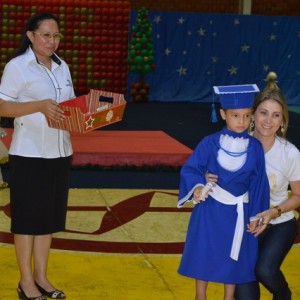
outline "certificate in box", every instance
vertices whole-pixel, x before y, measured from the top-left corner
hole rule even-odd
[[[65,116],[64,120],[55,121],[47,117],[47,120],[49,127],[57,128],[70,131],[84,133],[122,120],[126,104],[123,94],[114,93],[105,91],[91,89],[87,95],[83,95],[76,98],[65,101],[59,104],[64,111]]]

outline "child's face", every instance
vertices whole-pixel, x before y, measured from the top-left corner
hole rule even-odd
[[[226,121],[227,127],[230,130],[235,132],[240,133],[248,129],[248,128],[250,124],[252,112],[252,108],[247,108],[243,109],[227,109],[225,110],[221,109],[220,112],[222,119]]]

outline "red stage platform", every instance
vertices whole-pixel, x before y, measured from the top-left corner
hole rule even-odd
[[[102,166],[158,166],[182,166],[193,151],[162,131],[107,131],[95,130],[84,134],[76,133],[71,133],[72,142],[74,151],[73,158],[73,166],[83,166],[87,165]],[[6,129],[8,134],[3,140],[8,148],[11,141],[12,129]]]

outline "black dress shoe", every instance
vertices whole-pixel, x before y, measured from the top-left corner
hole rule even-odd
[[[65,299],[66,297],[67,296],[63,292],[59,290],[55,290],[50,292],[48,292],[45,290],[35,282],[36,285],[39,291],[44,295],[50,298],[55,299]]]
[[[28,300],[28,299],[31,300],[46,300],[46,296],[45,298],[43,295],[36,297],[27,297],[27,296],[21,286],[19,282],[19,284],[17,290],[19,298],[19,299]]]

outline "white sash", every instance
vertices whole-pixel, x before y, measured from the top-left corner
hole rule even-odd
[[[209,192],[209,195],[213,197],[216,200],[224,204],[229,205],[237,205],[237,219],[234,236],[231,250],[230,257],[235,260],[238,260],[238,258],[241,246],[244,230],[244,218],[243,203],[247,203],[249,202],[248,191],[244,194],[237,197],[234,196],[230,193],[219,186],[215,185],[212,192]]]

